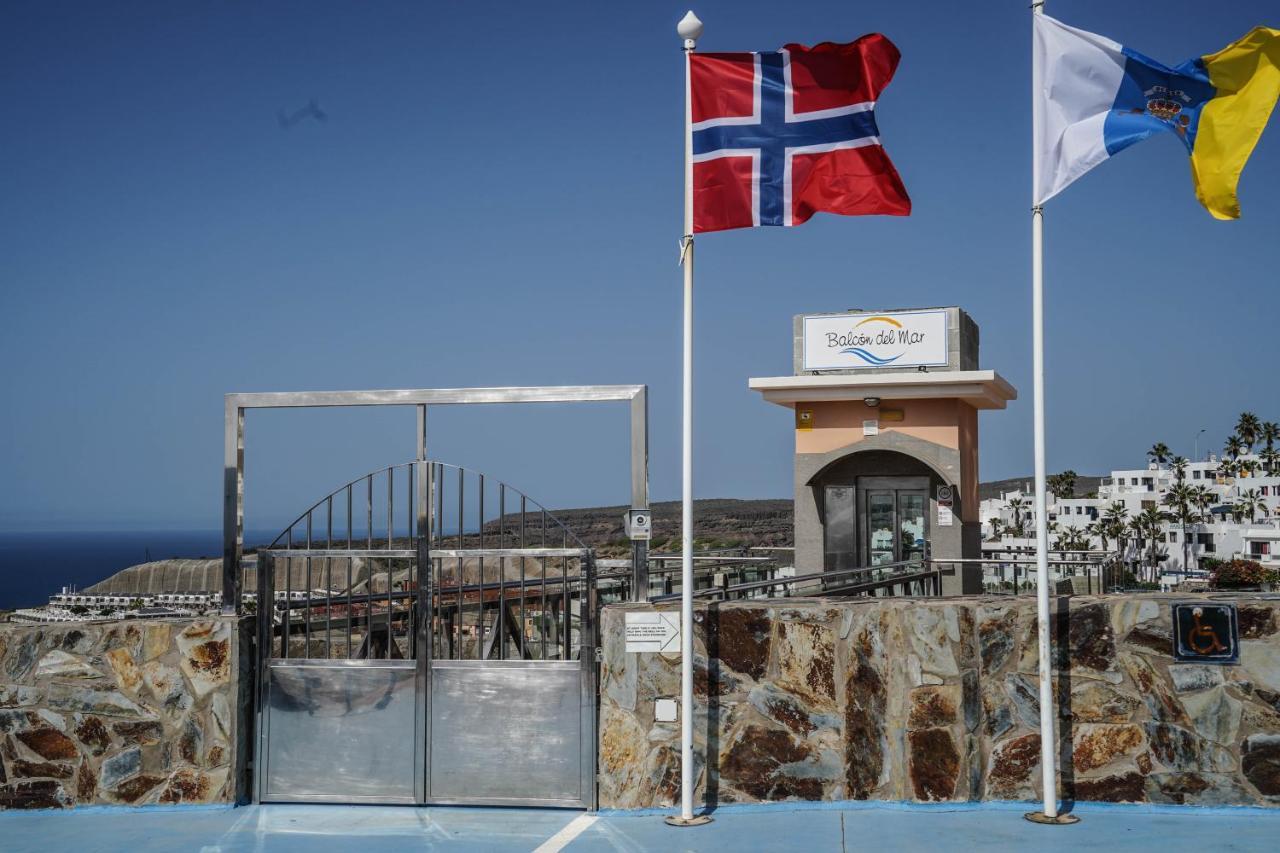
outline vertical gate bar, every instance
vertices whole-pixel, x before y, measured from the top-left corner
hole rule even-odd
[[[417,652],[415,670],[416,681],[415,690],[417,724],[415,728],[415,799],[420,803],[425,802],[428,793],[429,755],[431,730],[430,695],[430,661],[432,640],[428,632],[431,625],[432,591],[430,581],[431,556],[429,538],[422,527],[423,515],[428,505],[423,502],[426,482],[421,479],[425,462],[419,461],[419,522],[416,549],[418,593],[414,602],[416,609],[416,636],[414,646]],[[426,408],[420,407],[420,421]]]
[[[406,592],[410,593],[406,601],[406,636],[410,659],[417,659],[417,611],[416,600],[420,594],[420,568],[415,557],[410,560],[406,573]],[[407,529],[409,540],[409,548],[416,549],[416,540],[421,536],[421,518],[416,514],[419,505],[416,489],[415,479],[418,466],[416,462],[406,467],[408,503],[407,514]]]
[[[386,630],[387,634],[385,652],[386,659],[392,659],[391,648],[394,641],[392,622],[393,601],[392,596],[392,580],[393,574],[392,561],[389,557],[386,562],[387,605],[386,622]],[[393,468],[388,467],[386,474],[387,478],[387,549],[391,550],[393,546],[393,513],[394,502],[393,485],[394,481]]]
[[[485,610],[484,597],[485,589],[484,556],[479,556],[478,562],[477,642],[476,647],[477,659],[483,658]],[[483,474],[478,474],[478,536],[479,548],[483,551],[485,540],[485,478]]]
[[[430,536],[433,543],[439,542],[442,534],[443,522],[443,507],[444,491],[446,486],[443,466],[437,463],[433,466],[432,475],[434,494],[434,517],[430,531]],[[438,625],[443,640],[444,622],[442,615],[444,601],[440,589],[440,572],[434,572],[434,584],[432,604],[432,609],[429,615],[432,621],[432,637],[435,638],[436,626]],[[428,567],[429,571],[435,569],[435,563]]]
[[[526,659],[526,633],[527,629],[526,604],[527,597],[526,586],[526,558],[521,555],[520,560],[520,653],[521,659]],[[523,551],[526,547],[526,526],[527,498],[521,493],[520,505],[519,548]]]
[[[580,657],[583,670],[582,685],[582,703],[584,710],[584,723],[581,735],[583,746],[582,775],[585,781],[584,790],[586,803],[589,809],[595,809],[597,805],[597,776],[596,771],[598,740],[596,732],[597,720],[597,668],[595,651],[600,644],[597,636],[598,626],[599,604],[594,556],[589,550],[583,552],[581,557],[586,576],[580,619],[581,630]]]
[[[496,627],[498,647],[498,660],[505,660],[505,647],[506,639],[504,633],[505,628],[506,582],[505,573],[506,565],[504,560],[501,556],[498,560],[499,600]],[[505,483],[499,483],[499,535],[498,548],[505,548],[506,542]]]
[[[352,605],[353,566],[354,558],[348,554],[346,558],[347,567],[346,576],[346,635],[345,658],[350,659],[353,634],[353,627],[354,615]],[[348,551],[352,550],[353,500],[353,494],[352,483],[346,487],[346,515],[347,521],[346,538],[347,542],[346,546]]]
[[[325,556],[326,588],[325,592],[326,630],[326,651],[325,655],[326,659],[332,659],[332,638],[331,634],[332,624],[332,560],[331,556]],[[326,499],[327,515],[326,550],[332,551],[333,527],[333,503],[332,494]]]
[[[266,712],[270,670],[274,638],[274,597],[273,593],[274,555],[270,550],[260,553],[258,564],[257,592],[258,596],[257,621],[257,651],[258,655],[255,684],[255,720],[257,736],[253,757],[254,771],[253,800],[260,803],[265,790],[267,726]]]
[[[570,586],[568,571],[569,567],[569,560],[568,556],[561,556],[561,567],[562,605],[564,612],[564,631],[561,644],[562,648],[561,660],[570,660],[569,647],[571,640],[571,619]]]
[[[547,660],[547,612],[548,606],[546,577],[548,558],[544,556],[540,558],[541,570],[541,588],[539,614],[539,635],[541,639],[541,660]],[[546,511],[540,507],[541,512],[540,539],[541,547],[546,548]]]
[[[309,658],[311,653],[311,623],[312,587],[312,558],[308,555],[305,559],[306,582],[305,597],[306,606],[304,612],[304,633],[305,651],[304,658]],[[306,544],[308,552],[313,548],[312,528],[313,522],[310,510],[307,515],[306,528]]]
[[[291,604],[292,586],[291,581],[293,558],[286,555],[285,564],[285,582],[286,590],[284,616],[282,628],[282,648],[281,658],[288,659],[288,642],[291,630]],[[288,541],[290,550],[292,550],[292,526],[289,531]],[[275,608],[274,596],[273,592],[272,608]]]
[[[464,625],[463,612],[463,582],[464,562],[462,557],[458,555],[455,559],[456,572],[455,577],[455,587],[457,596],[457,624],[451,628],[457,633],[456,655],[460,659]],[[465,470],[459,467],[457,488],[458,492],[457,549],[462,552],[464,545],[463,537],[465,512],[464,494],[465,490]]]
[[[561,654],[562,660],[570,660],[569,647],[571,640],[571,606],[567,556],[561,556],[562,605],[564,610],[564,631],[561,644],[562,648]],[[562,527],[562,549],[567,549],[567,531]]]

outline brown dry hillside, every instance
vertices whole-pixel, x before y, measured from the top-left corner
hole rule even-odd
[[[741,500],[737,499],[703,499],[694,502],[695,549],[762,546],[790,546],[792,538],[792,501],[788,499]],[[557,510],[551,512],[589,546],[595,548],[601,556],[618,556],[629,552],[630,546],[623,529],[624,506]],[[651,552],[670,553],[680,551],[680,503],[675,500],[652,504],[653,535],[650,545]]]

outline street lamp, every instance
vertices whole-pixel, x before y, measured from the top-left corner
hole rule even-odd
[[[1195,435],[1193,442],[1193,461],[1200,462],[1198,451],[1198,440],[1200,436],[1206,432],[1206,429],[1201,428]]]

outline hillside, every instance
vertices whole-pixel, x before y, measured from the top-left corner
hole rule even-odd
[[[1026,476],[995,481],[980,483],[979,488],[979,499],[983,500],[999,497],[1003,492],[1018,491],[1030,494],[1034,488],[1034,476]],[[1099,476],[1085,475],[1078,475],[1076,480],[1074,493],[1073,497],[1086,497],[1097,492],[1103,478]]]

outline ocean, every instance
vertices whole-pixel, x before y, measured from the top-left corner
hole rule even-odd
[[[221,530],[113,531],[61,531],[18,533],[0,533],[0,611],[48,603],[48,597],[64,586],[86,587],[130,566],[150,560],[173,558],[221,557]],[[257,543],[279,531],[273,531],[256,537],[246,533],[246,542]]]

